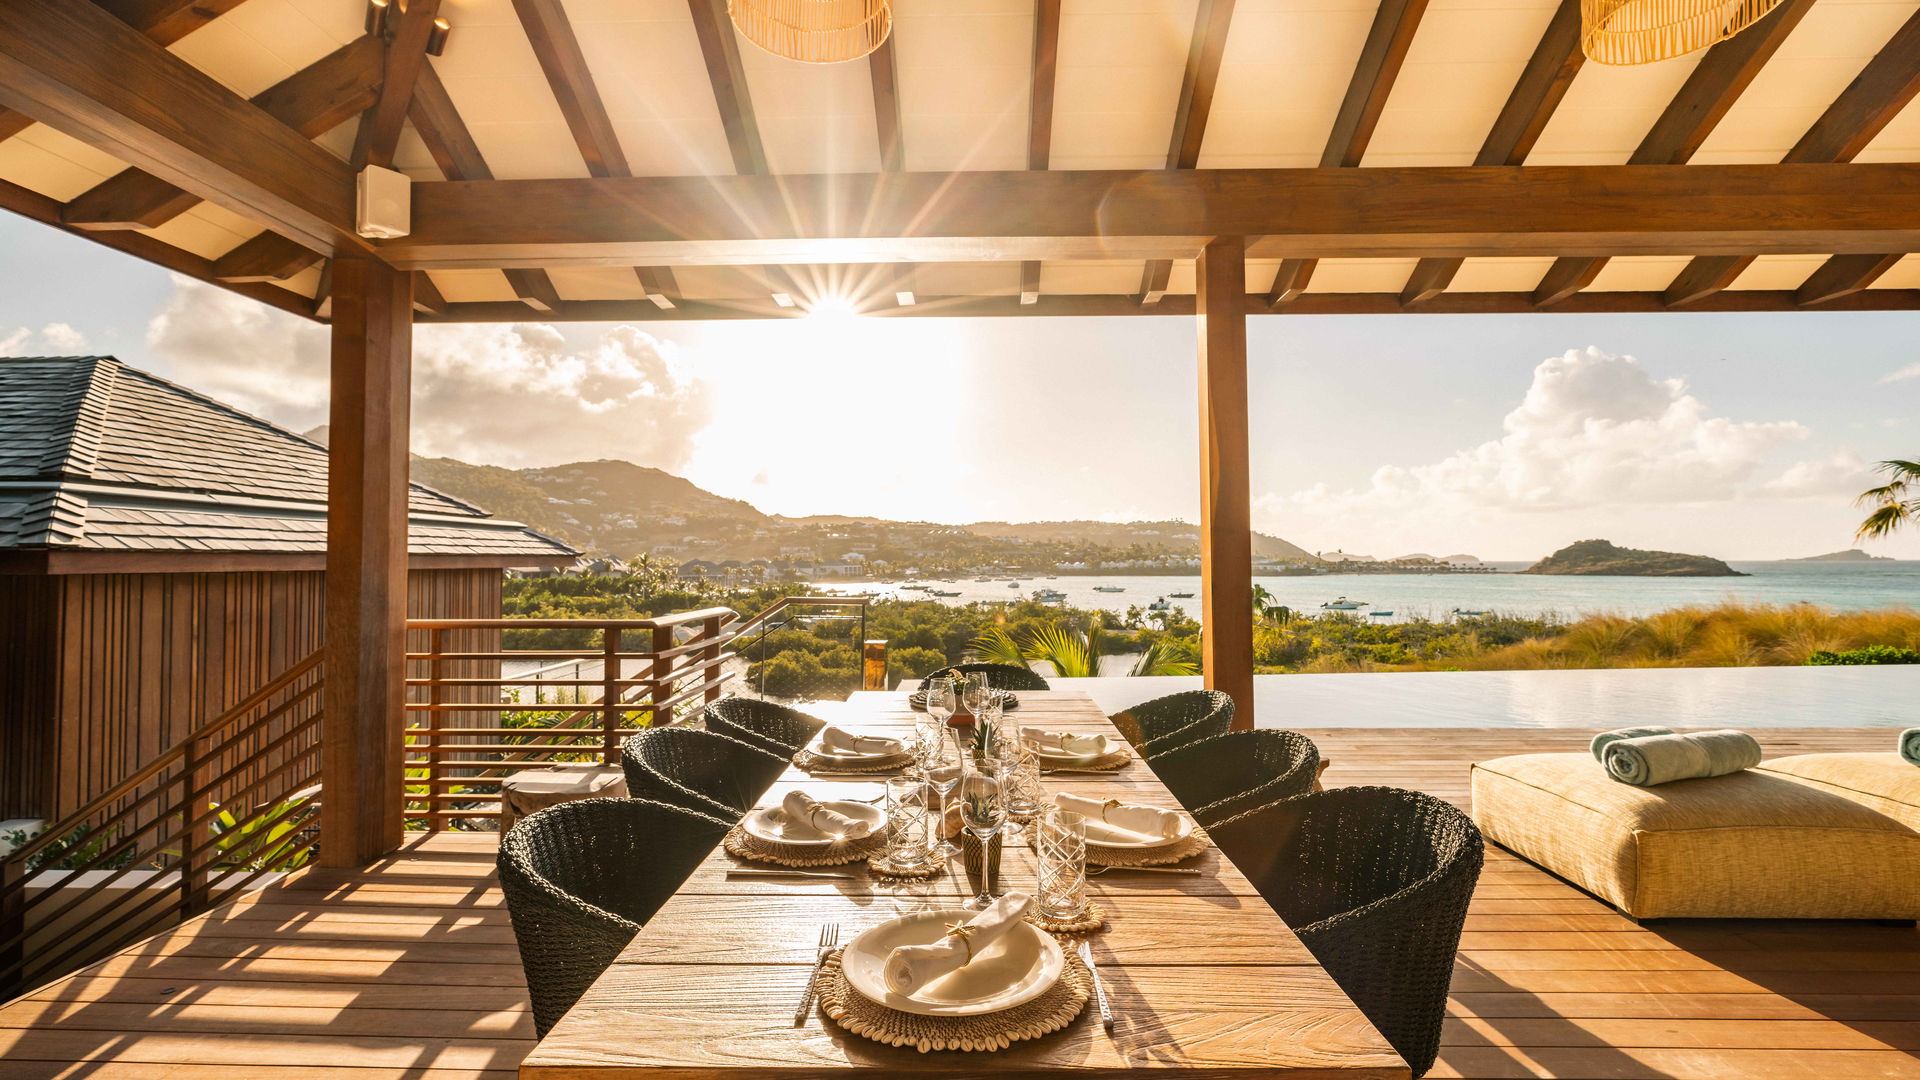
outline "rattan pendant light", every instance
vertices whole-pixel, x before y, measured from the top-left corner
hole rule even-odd
[[[729,0],[728,9],[732,22],[749,41],[772,54],[805,63],[825,64],[852,61],[868,55],[886,40],[891,30],[891,0]]]
[[[1781,0],[1581,0],[1583,51],[1588,59],[1608,65],[1640,65],[1681,56],[1710,46],[1748,28],[1778,6]]]

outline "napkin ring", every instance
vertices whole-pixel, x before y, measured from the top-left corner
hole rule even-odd
[[[1101,809],[1100,820],[1106,823],[1108,813],[1113,809],[1124,805],[1121,799],[1113,798],[1109,798],[1103,802]]]
[[[966,960],[964,966],[971,963],[974,958],[974,952],[970,939],[976,928],[969,923],[947,924],[945,937],[958,940],[965,946],[966,954]]]

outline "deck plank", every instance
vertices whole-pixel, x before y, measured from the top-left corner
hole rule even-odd
[[[83,1075],[102,1080],[249,1080],[264,1075],[290,1080],[509,1080],[532,1043],[525,991],[493,870],[493,839],[483,835],[415,836],[403,851],[362,872],[308,871],[0,1008],[0,1077],[25,1080]],[[1493,848],[1470,911],[1436,1079],[1501,1080],[1508,1078],[1920,1080],[1920,933],[1866,923],[1670,920],[1643,926],[1509,853]],[[1566,730],[1305,729],[1331,763],[1327,783],[1411,786],[1466,805],[1468,763],[1505,754],[1581,749],[1585,733]],[[1769,755],[1888,748],[1889,729],[1756,730]],[[795,883],[695,883],[752,920],[754,899],[792,893]],[[1143,955],[1131,969],[1139,979],[1182,977]]]

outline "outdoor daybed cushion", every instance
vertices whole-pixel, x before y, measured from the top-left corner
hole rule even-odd
[[[1854,801],[1920,831],[1920,767],[1906,761],[1896,752],[1879,753],[1826,753],[1791,756],[1763,762],[1756,770],[1781,776]]]
[[[1475,764],[1472,771],[1473,816],[1486,838],[1589,891],[1634,917],[1910,919],[1920,917],[1920,832],[1884,813],[1802,782],[1756,770],[1641,788],[1612,781],[1588,753],[1515,755]]]

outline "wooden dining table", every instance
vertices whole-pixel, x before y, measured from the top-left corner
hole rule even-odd
[[[881,1044],[842,1030],[815,1007],[801,1026],[792,1017],[815,960],[820,926],[837,921],[842,945],[866,928],[932,903],[958,907],[971,892],[958,860],[931,881],[903,883],[869,876],[863,862],[818,869],[853,873],[850,879],[729,875],[748,864],[718,849],[709,856],[520,1066],[522,1080],[706,1080],[925,1074],[946,1077],[1105,1077],[1144,1069],[1167,1075],[1389,1080],[1410,1075],[1400,1058],[1232,863],[1212,848],[1179,864],[1202,870],[1197,877],[1116,869],[1089,878],[1089,892],[1108,912],[1108,926],[1088,938],[1116,1020],[1109,1033],[1092,1004],[1065,1029],[994,1052],[924,1052]],[[1004,722],[1073,732],[1118,734],[1094,702],[1080,691],[1023,692]],[[1046,773],[1048,789],[1173,808],[1179,803],[1138,758],[1114,775]],[[835,713],[835,722],[863,731],[905,734],[915,719],[904,692],[862,692]],[[820,799],[875,797],[886,775],[813,777],[791,766],[760,800],[768,807],[799,786]],[[1034,890],[1035,856],[1022,835],[1009,841],[1003,857],[1002,890]]]

